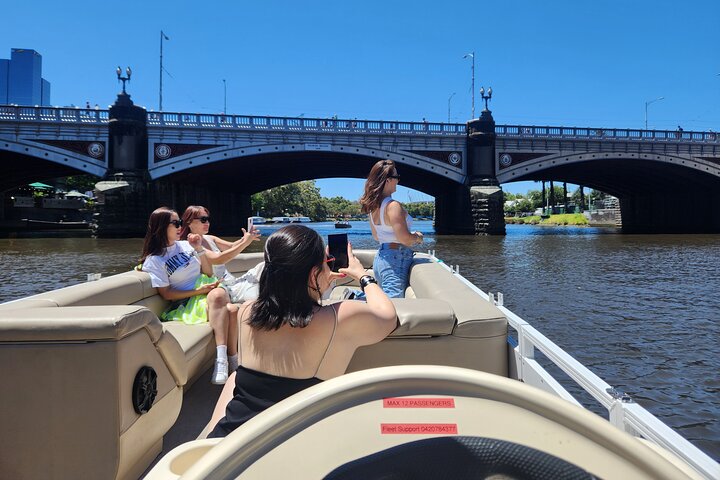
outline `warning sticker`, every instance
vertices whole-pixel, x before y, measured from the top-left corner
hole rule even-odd
[[[383,408],[455,408],[454,398],[428,397],[417,397],[413,398],[397,397],[395,398],[387,398],[383,399]]]
[[[421,435],[456,434],[458,433],[457,424],[436,424],[414,423],[410,424],[404,423],[381,423],[381,434],[417,434]]]

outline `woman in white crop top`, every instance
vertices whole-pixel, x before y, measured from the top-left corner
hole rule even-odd
[[[251,285],[246,282],[238,283],[238,279],[228,272],[224,265],[247,247],[253,241],[259,239],[259,232],[255,229],[251,232],[247,232],[242,228],[243,237],[235,242],[230,242],[209,234],[210,214],[208,208],[193,205],[186,208],[183,214],[182,221],[183,226],[180,235],[182,241],[191,234],[196,234],[202,237],[202,245],[205,249],[207,258],[212,266],[213,274],[219,281],[219,287],[209,294],[207,298],[208,312],[208,319],[215,335],[217,347],[217,358],[211,382],[218,384],[224,384],[229,374],[233,372],[238,366],[237,353],[237,324],[231,317],[226,307],[229,302],[237,303],[257,297],[257,284]],[[247,298],[242,297],[248,294]]]
[[[412,219],[400,203],[390,197],[396,190],[400,178],[393,160],[380,160],[372,167],[365,184],[364,194],[360,199],[362,212],[368,213],[369,221],[373,236],[381,244],[373,265],[374,273],[382,288],[390,298],[403,298],[408,284],[409,272],[413,257],[413,251],[410,247],[423,242],[423,234],[417,231],[411,231]]]

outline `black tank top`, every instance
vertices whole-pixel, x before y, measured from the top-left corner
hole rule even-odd
[[[304,379],[296,379],[277,376],[249,369],[240,365],[237,370],[233,398],[229,403],[226,409],[226,414],[209,434],[207,438],[217,438],[224,437],[265,409],[309,387],[319,384],[323,381],[315,377]]]
[[[251,418],[275,404],[309,387],[319,384],[323,381],[315,376],[304,379],[298,379],[278,376],[250,369],[240,365],[236,371],[235,386],[232,399],[226,408],[226,414],[209,434],[207,438],[218,438],[226,436]],[[316,376],[329,350],[335,335],[338,321],[336,308],[331,305],[335,318],[331,338],[315,371]]]

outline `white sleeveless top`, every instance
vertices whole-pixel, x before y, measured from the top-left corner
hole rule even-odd
[[[212,265],[214,276],[220,280],[224,280],[225,283],[231,283],[236,278],[228,272],[224,264],[220,264],[218,265]],[[213,252],[220,253],[221,251],[214,241],[207,235],[203,235],[203,239],[207,242]]]
[[[380,224],[373,224],[376,232],[379,243],[400,243],[395,234],[391,225],[387,225],[384,219],[385,209],[388,203],[392,201],[392,197],[386,197],[382,202],[379,209],[379,216]],[[412,227],[413,221],[412,217],[406,213],[406,222],[408,230],[410,231]],[[369,221],[372,222],[372,213],[369,217]]]

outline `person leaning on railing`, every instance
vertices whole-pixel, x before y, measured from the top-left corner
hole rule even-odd
[[[373,237],[381,244],[373,264],[373,271],[383,290],[392,298],[404,298],[409,281],[409,272],[413,259],[414,252],[410,247],[423,242],[423,234],[418,231],[412,231],[412,218],[406,211],[400,202],[393,199],[391,195],[396,191],[400,178],[395,163],[391,160],[380,160],[372,167],[365,184],[364,193],[360,200],[362,212],[368,214]]]

